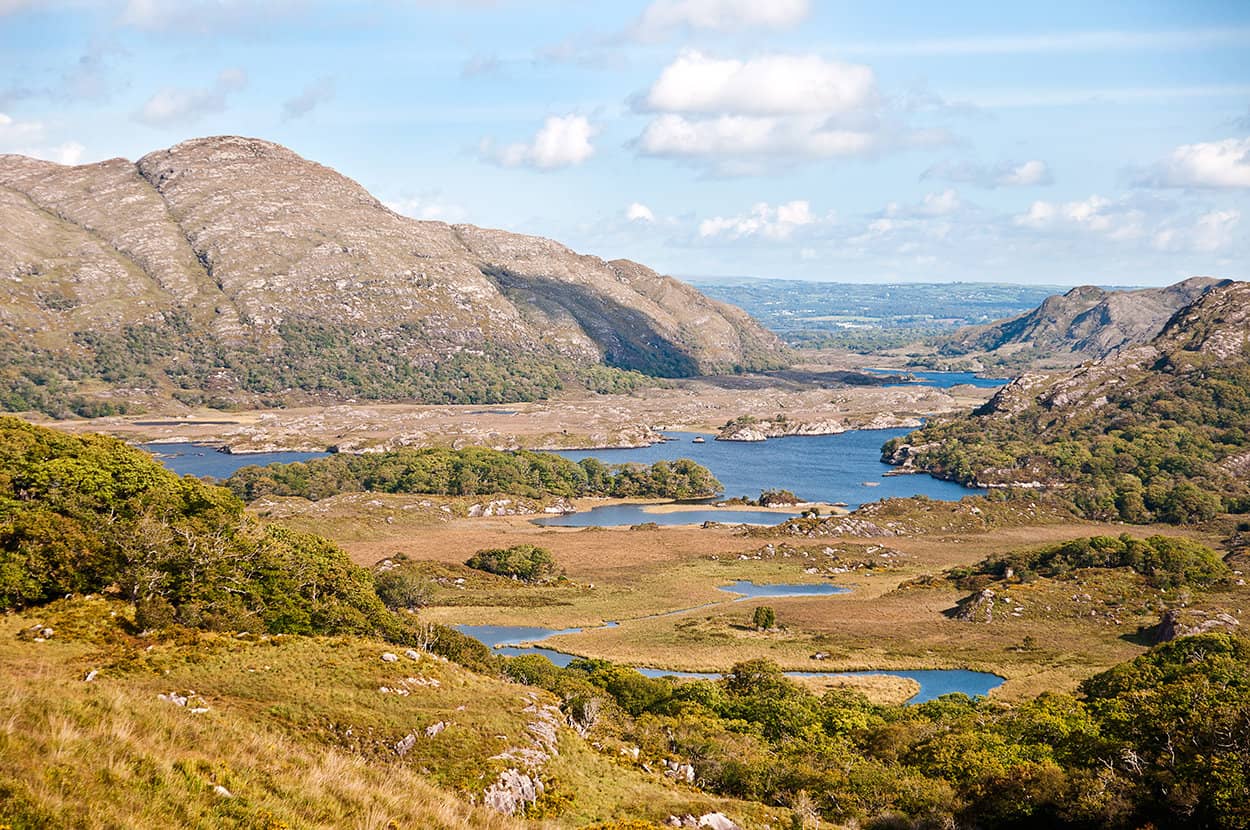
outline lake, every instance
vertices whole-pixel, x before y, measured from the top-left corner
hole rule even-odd
[[[138,446],[151,453],[168,469],[180,475],[192,475],[202,477],[210,477],[223,480],[228,478],[238,469],[244,466],[299,462],[330,455],[326,452],[296,452],[290,451],[234,454],[218,452],[214,447],[192,443],[147,443]]]
[[[850,510],[866,502],[887,498],[921,495],[938,500],[952,501],[985,492],[925,475],[883,475],[896,469],[880,460],[880,446],[891,438],[908,434],[911,429],[855,430],[834,435],[775,438],[762,442],[725,442],[706,439],[705,443],[693,443],[699,433],[664,432],[671,440],[644,448],[559,451],[560,455],[577,461],[591,456],[609,464],[636,462],[645,464],[688,457],[708,468],[723,484],[725,497],[744,496],[755,499],[765,489],[787,489],[803,500],[846,504]],[[647,512],[645,505],[615,505],[581,513],[539,519],[537,523],[553,526],[628,525],[650,522],[666,525],[700,523],[707,520],[737,523],[777,524],[794,515],[744,509],[720,510],[708,509],[659,513]]]
[[[914,376],[916,380],[883,384],[885,388],[922,385],[945,389],[960,385],[969,385],[980,388],[995,388],[1003,386],[1011,381],[1007,378],[994,378],[980,377],[974,372],[947,372],[900,369],[879,369],[872,368],[861,370],[870,373],[884,375],[897,375],[902,374]]]

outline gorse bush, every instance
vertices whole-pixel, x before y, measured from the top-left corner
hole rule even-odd
[[[533,498],[599,496],[680,499],[714,496],[722,487],[707,469],[690,460],[660,461],[648,466],[633,464],[608,466],[592,457],[576,462],[548,452],[504,451],[476,447],[457,450],[444,448],[404,449],[380,453],[338,454],[305,462],[245,467],[235,472],[225,484],[247,502],[263,496],[296,496],[315,500],[346,492],[375,492],[467,496],[503,494]]]
[[[276,526],[261,527],[228,490],[171,474],[145,453],[104,435],[72,436],[0,416],[0,611],[36,605],[67,594],[115,592],[136,604],[141,624],[290,633],[356,633],[406,640],[405,622],[387,609],[375,592],[372,576],[326,539]]]

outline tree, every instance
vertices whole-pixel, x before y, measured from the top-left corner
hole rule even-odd
[[[776,627],[776,616],[774,610],[771,606],[759,606],[754,609],[752,621],[754,627],[758,630],[768,630]]]

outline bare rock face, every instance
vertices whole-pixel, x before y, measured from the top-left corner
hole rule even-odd
[[[739,310],[711,300],[691,287],[632,262],[580,255],[551,240],[474,227],[412,220],[389,210],[354,181],[274,143],[229,135],[192,140],[148,154],[134,164],[121,158],[72,168],[12,155],[0,159],[0,343],[36,343],[54,357],[45,366],[76,360],[85,365],[63,371],[120,383],[114,376],[134,374],[140,386],[283,395],[342,374],[350,381],[333,387],[339,396],[390,399],[436,395],[441,378],[425,391],[408,379],[454,358],[470,366],[477,401],[531,395],[534,389],[511,391],[499,372],[521,358],[539,367],[605,365],[669,378],[784,365],[787,356],[781,342]]]

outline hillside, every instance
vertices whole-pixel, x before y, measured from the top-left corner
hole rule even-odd
[[[709,299],[689,286],[632,262],[580,255],[550,240],[464,225],[406,219],[387,208],[355,182],[276,144],[238,136],[195,139],[132,161],[121,159],[71,167],[14,155],[0,156],[0,274],[7,279],[0,311],[1,403],[5,409],[98,414],[135,401],[287,403],[355,398],[477,403],[535,399],[570,383],[601,389],[629,388],[642,380],[629,372],[671,377],[779,367],[786,359],[780,342],[738,309]]]
[[[1224,282],[1175,314],[1151,342],[1121,351],[1068,372],[1054,375],[1026,374],[999,391],[984,407],[969,415],[936,422],[885,446],[884,459],[979,486],[1051,488],[1090,516],[1180,522],[1203,520],[1223,511],[1243,513],[1250,509],[1250,308],[1250,283]]]
[[[940,355],[974,357],[984,364],[1020,368],[1065,368],[1090,360],[1105,357],[1118,349],[1147,342],[1157,335],[1173,314],[1223,282],[1212,278],[1194,277],[1167,287],[1124,291],[1109,291],[1093,286],[1079,286],[1063,294],[1048,297],[1037,308],[1015,317],[987,325],[965,327],[936,341]]]

